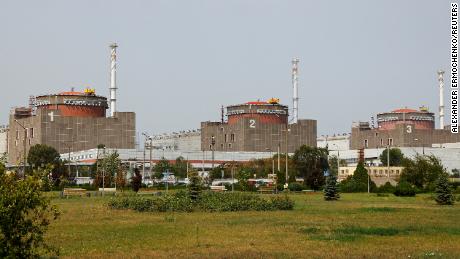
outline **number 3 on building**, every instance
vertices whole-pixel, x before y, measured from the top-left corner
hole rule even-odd
[[[412,125],[407,125],[406,128],[406,132],[408,133],[412,133]]]
[[[252,128],[256,128],[256,121],[254,119],[250,119],[249,122],[249,127]]]

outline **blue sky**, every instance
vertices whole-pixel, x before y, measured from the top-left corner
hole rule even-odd
[[[284,104],[292,105],[291,60],[294,56],[300,58],[299,118],[318,119],[318,135],[349,132],[352,121],[368,120],[377,113],[405,106],[415,108],[424,105],[437,112],[438,96],[436,70],[449,68],[450,12],[450,1],[293,1],[289,0],[177,1],[172,0],[156,1],[7,1],[1,0],[0,5],[1,38],[0,43],[0,124],[7,124],[10,107],[27,105],[28,96],[57,92],[70,89],[96,88],[97,94],[108,95],[109,79],[109,44],[115,40],[119,45],[118,84],[118,106],[120,111],[135,111],[137,115],[137,130],[158,133],[198,128],[201,121],[219,120],[220,106],[276,97]]]

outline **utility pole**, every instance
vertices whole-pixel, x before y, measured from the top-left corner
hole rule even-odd
[[[102,193],[102,196],[105,196],[105,161],[103,164],[102,174],[103,172],[103,176],[102,183],[103,181],[102,191],[103,189]],[[103,150],[103,159],[105,159],[106,149],[105,145],[104,147]]]
[[[215,142],[215,138],[213,135],[211,138],[211,144],[212,160],[212,169],[214,169],[214,151],[215,147],[214,149],[215,144],[216,140]]]
[[[390,154],[389,156],[390,151],[390,147],[388,144],[387,149],[387,166],[388,173],[387,175],[389,180],[390,176]]]
[[[287,189],[288,185],[288,180],[289,176],[288,171],[288,158],[289,160],[288,151],[289,151],[288,146],[288,134],[290,130],[288,127],[290,125],[286,124],[286,162],[285,160],[286,173],[284,174],[286,174],[285,178],[286,176],[285,183],[285,189]]]
[[[278,159],[277,163],[278,161],[277,168],[279,173],[280,171],[280,142],[278,143],[277,152],[277,161]]]

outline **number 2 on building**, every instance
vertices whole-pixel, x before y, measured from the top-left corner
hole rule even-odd
[[[250,119],[249,122],[249,127],[252,128],[256,128],[256,121],[254,119]]]

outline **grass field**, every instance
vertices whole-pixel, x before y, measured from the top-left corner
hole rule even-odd
[[[109,198],[94,197],[86,198],[52,199],[62,212],[61,217],[51,225],[47,234],[47,239],[51,245],[59,248],[61,257],[88,258],[172,258],[182,257],[191,258],[460,258],[460,209],[460,205],[443,207],[436,205],[429,195],[418,195],[414,198],[390,197],[378,197],[374,194],[342,194],[342,200],[335,202],[327,202],[323,200],[322,193],[290,195],[297,202],[293,211],[260,212],[192,213],[144,213],[108,209],[105,204]]]

